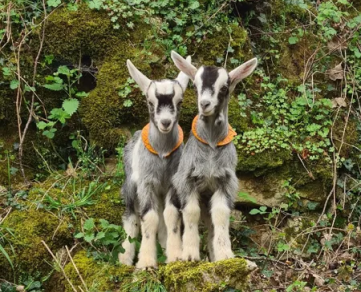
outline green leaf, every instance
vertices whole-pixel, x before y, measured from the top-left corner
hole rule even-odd
[[[193,1],[189,6],[189,8],[193,10],[198,8],[200,5],[201,4],[197,1]]]
[[[102,4],[103,4],[101,0],[91,0],[88,5],[89,5],[90,10],[91,9],[95,9],[99,10],[101,8]]]
[[[49,124],[43,121],[41,121],[36,124],[38,129],[42,130],[49,126]]]
[[[248,213],[252,215],[259,214],[260,212],[260,210],[256,209],[253,209]]]
[[[102,228],[104,229],[108,228],[109,224],[109,222],[108,221],[104,219],[100,219],[99,221],[101,225]]]
[[[6,67],[4,67],[2,68],[3,72],[3,75],[6,76],[11,76],[11,72],[10,68]]]
[[[59,91],[63,89],[64,87],[62,83],[54,83],[52,84],[46,84],[42,86],[46,88],[47,88],[47,89],[55,91]]]
[[[267,208],[266,206],[262,206],[258,209],[260,209],[260,211],[264,212],[268,209]]]
[[[9,256],[7,252],[0,243],[0,253],[3,254],[3,255],[9,263],[12,268],[14,268],[13,265],[13,264],[10,257]]]
[[[289,44],[295,44],[299,41],[298,37],[294,36],[290,37],[288,40]]]
[[[90,243],[94,238],[94,233],[90,232],[88,232],[84,235],[84,239],[85,241]]]
[[[123,103],[124,107],[131,107],[133,104],[133,102],[129,99],[125,100]]]
[[[316,209],[319,204],[318,202],[311,202],[311,201],[307,203],[307,207],[309,210],[313,210],[312,211]]]
[[[90,231],[88,230],[92,230],[95,226],[94,219],[92,218],[90,218],[86,220],[83,226],[85,230]]]
[[[45,136],[50,139],[54,138],[56,130],[57,129],[52,128],[52,129],[44,131],[43,134]]]
[[[247,193],[243,192],[239,192],[238,194],[239,198],[241,198],[256,204],[257,202],[256,198],[253,197]]]
[[[52,7],[56,7],[60,5],[61,4],[61,0],[47,0],[47,2],[48,6]]]
[[[66,66],[59,66],[57,72],[60,74],[67,75],[65,76],[70,76],[71,74],[69,68]]]
[[[80,232],[81,233],[78,233],[73,237],[78,238],[83,238],[84,237],[84,233]]]
[[[101,231],[100,233],[99,231],[95,239],[97,240],[101,239],[105,237],[105,232]]]
[[[90,94],[83,91],[81,92],[77,92],[76,95],[78,97],[86,97]]]
[[[70,116],[74,114],[77,110],[79,105],[79,101],[76,99],[68,99],[63,102],[62,106],[66,113],[68,113]]]
[[[10,88],[13,89],[17,89],[19,85],[19,81],[15,79],[13,80],[11,80],[10,84]]]

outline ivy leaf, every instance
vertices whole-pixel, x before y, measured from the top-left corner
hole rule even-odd
[[[94,238],[94,233],[90,232],[85,234],[84,239],[85,241],[90,243]]]
[[[88,3],[90,4],[88,4],[90,9],[95,9],[99,10],[101,7],[103,3],[102,4],[102,0],[93,0]]]
[[[295,44],[299,41],[298,37],[294,36],[290,37],[288,40],[289,44]]]
[[[13,89],[17,89],[19,85],[19,81],[15,79],[11,81],[10,84],[10,88]]]
[[[74,114],[77,110],[79,106],[79,101],[76,99],[67,99],[66,101],[65,99],[62,105],[62,106],[66,113],[68,113],[70,116]]]
[[[193,10],[198,8],[200,5],[201,4],[197,1],[193,1],[189,6],[189,8]]]
[[[52,7],[56,7],[60,5],[61,4],[61,0],[48,0],[47,2],[48,6]]]
[[[55,91],[59,91],[63,89],[64,88],[63,84],[59,83],[55,83],[51,84],[46,84],[42,86],[46,88],[47,88],[47,89]]]

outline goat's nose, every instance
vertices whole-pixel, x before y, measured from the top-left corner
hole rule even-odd
[[[210,104],[210,101],[206,100],[202,100],[200,103],[201,106],[204,111]]]
[[[171,122],[171,120],[167,119],[163,119],[162,118],[161,123],[164,127],[164,128],[168,128],[170,126]]]

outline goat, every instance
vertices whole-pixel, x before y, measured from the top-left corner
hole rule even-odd
[[[171,178],[177,169],[183,147],[183,133],[178,123],[181,103],[189,80],[188,76],[181,72],[175,80],[164,79],[157,81],[150,80],[135,67],[130,60],[127,60],[127,66],[130,74],[146,97],[150,120],[149,124],[141,131],[137,131],[124,148],[124,155],[125,181],[122,187],[122,193],[125,201],[126,209],[123,219],[124,229],[128,237],[122,244],[125,252],[118,255],[120,262],[127,265],[132,265],[135,254],[135,243],[131,240],[139,236],[139,226],[140,224],[142,237],[138,260],[136,267],[140,269],[157,266],[157,251],[156,246],[157,234],[162,247],[166,246],[166,229],[163,217],[164,204],[166,200],[174,201],[174,191],[171,184]],[[190,56],[186,59],[190,62]]]
[[[231,141],[236,134],[228,124],[228,103],[231,95],[237,83],[251,74],[257,66],[257,58],[252,59],[228,73],[224,68],[203,66],[198,69],[184,59],[172,50],[171,56],[175,65],[193,81],[197,94],[199,114],[193,121],[191,134],[184,148],[178,170],[172,180],[178,197],[181,203],[184,227],[183,240],[183,250],[178,252],[183,260],[200,260],[198,223],[201,217],[208,229],[208,248],[210,261],[217,261],[233,257],[229,232],[229,218],[238,188],[238,180],[235,173],[237,158],[236,148]],[[167,229],[173,229],[177,226],[171,226],[171,222],[177,222],[177,217],[167,219]]]

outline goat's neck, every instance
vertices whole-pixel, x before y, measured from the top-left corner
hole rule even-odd
[[[150,143],[154,150],[158,152],[159,157],[163,158],[166,155],[172,151],[177,144],[179,138],[178,123],[175,123],[172,129],[169,133],[165,134],[161,133],[154,123],[151,120],[150,125],[149,134],[148,138]]]
[[[216,148],[218,143],[226,137],[228,133],[228,105],[226,105],[225,108],[211,116],[204,116],[200,115],[197,124],[197,134],[204,140],[214,149]]]

